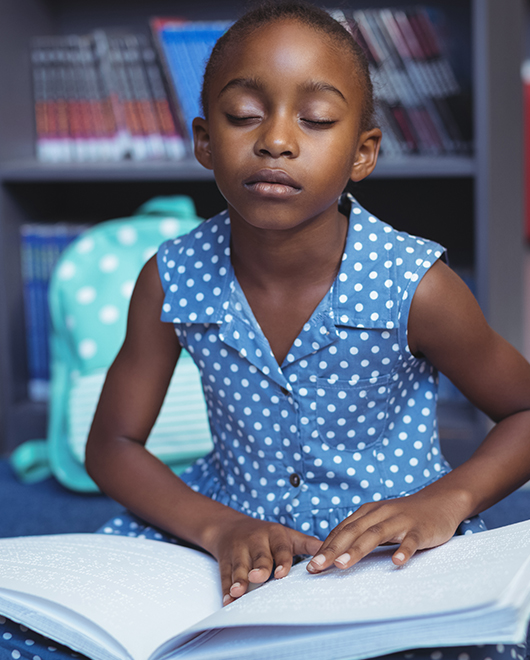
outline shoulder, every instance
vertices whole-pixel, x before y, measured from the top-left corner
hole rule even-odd
[[[399,326],[405,329],[411,301],[419,283],[430,268],[446,251],[439,243],[397,230],[370,213],[351,198],[348,235],[338,280],[338,301],[351,301],[348,319],[359,326],[393,328]]]
[[[416,290],[411,306],[409,322],[409,342],[412,352],[433,355],[437,354],[439,350],[447,350],[456,340],[460,346],[466,342],[471,345],[476,343],[479,338],[491,331],[479,306],[471,292],[461,278],[444,263],[440,261],[431,267]]]
[[[445,253],[445,248],[435,241],[413,235],[396,229],[389,224],[379,219],[361,206],[354,198],[350,198],[351,206],[348,237],[346,248],[348,257],[351,263],[355,263],[357,257],[361,257],[366,261],[373,264],[377,269],[389,271],[397,269],[397,275],[403,273],[405,279],[418,280],[412,275],[422,269],[427,269]]]
[[[197,271],[219,261],[219,253],[229,251],[230,235],[229,218],[227,212],[223,211],[200,225],[188,233],[166,241],[159,247],[157,258],[158,268],[163,287],[166,290],[177,274],[183,274],[189,269]]]

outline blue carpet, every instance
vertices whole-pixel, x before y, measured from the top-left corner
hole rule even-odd
[[[0,460],[0,537],[7,537],[27,535],[87,532],[93,532],[124,507],[104,495],[75,493],[66,489],[53,478],[34,484],[28,485],[20,484],[6,460]]]
[[[23,485],[16,478],[7,461],[0,459],[0,537],[27,535],[84,532],[93,532],[123,508],[105,495],[75,493],[64,488],[54,479],[48,479],[37,484]],[[488,528],[495,528],[530,518],[530,490],[521,490],[512,494],[482,514]]]

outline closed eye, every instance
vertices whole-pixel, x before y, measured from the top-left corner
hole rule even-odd
[[[257,120],[261,119],[260,118],[259,116],[245,115],[247,116],[240,116],[232,115],[227,113],[226,116],[229,122],[236,124],[244,124],[245,122],[249,122]]]
[[[321,120],[313,120],[302,118],[302,121],[307,124],[312,128],[325,128],[330,127],[337,122],[334,120],[323,119]]]

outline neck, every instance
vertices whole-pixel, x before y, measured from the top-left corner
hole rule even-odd
[[[253,287],[269,290],[288,286],[291,290],[313,286],[323,282],[330,284],[340,267],[348,226],[348,219],[334,208],[335,213],[330,213],[324,218],[288,230],[273,230],[256,228],[231,215],[231,257],[236,276],[242,285],[245,283]]]

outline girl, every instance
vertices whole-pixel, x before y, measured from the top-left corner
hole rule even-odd
[[[217,43],[204,74],[203,117],[194,120],[195,157],[212,171],[229,208],[186,237],[165,243],[140,274],[131,302],[126,340],[107,377],[87,445],[87,469],[99,486],[140,518],[126,515],[106,526],[107,532],[175,537],[204,548],[218,560],[225,604],[245,594],[249,584],[286,576],[296,554],[311,554],[310,572],[350,567],[382,543],[399,543],[392,562],[403,566],[417,550],[445,543],[458,529],[470,532],[482,528],[476,515],[530,479],[530,367],[519,353],[489,328],[468,289],[444,263],[442,246],[398,232],[369,214],[350,197],[340,197],[348,181],[365,179],[376,165],[382,132],[374,125],[372,91],[366,60],[350,34],[324,12],[296,1],[262,6],[240,19]],[[201,373],[215,449],[179,478],[143,448],[183,346],[193,355]],[[452,472],[440,453],[436,422],[437,368],[496,423],[475,456]],[[467,658],[523,657],[524,649],[499,647],[466,648]],[[460,656],[462,649],[445,649],[431,654],[434,659]],[[413,652],[427,658],[433,650]]]

